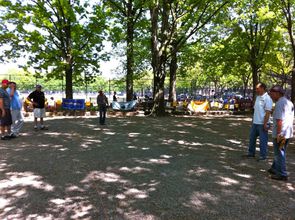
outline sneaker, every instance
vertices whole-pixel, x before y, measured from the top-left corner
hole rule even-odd
[[[16,134],[12,133],[8,136],[11,138],[16,138],[18,136]]]
[[[287,181],[288,179],[288,177],[286,176],[275,175],[271,175],[271,179],[282,181]]]
[[[256,160],[259,162],[260,161],[264,161],[268,158],[264,157],[260,157]]]
[[[1,136],[1,140],[9,140],[11,139],[6,136]]]
[[[34,126],[34,130],[38,130],[38,126]]]
[[[269,173],[275,175],[276,173],[274,169],[272,168],[271,168],[266,171]]]
[[[39,129],[44,130],[48,130],[48,128],[44,126],[40,126],[42,127]]]

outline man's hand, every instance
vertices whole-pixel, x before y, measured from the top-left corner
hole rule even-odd
[[[284,146],[286,142],[286,141],[285,137],[279,134],[277,136],[277,142],[279,146],[279,149],[282,149]]]
[[[267,131],[269,130],[269,125],[268,124],[264,124],[264,130]]]

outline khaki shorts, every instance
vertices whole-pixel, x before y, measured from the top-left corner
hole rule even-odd
[[[37,118],[44,118],[46,116],[45,112],[45,108],[39,109],[41,108],[35,108],[34,111],[34,117]]]

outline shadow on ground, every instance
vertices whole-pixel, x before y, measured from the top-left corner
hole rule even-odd
[[[31,131],[32,123],[26,123],[24,136],[8,142],[0,142],[1,153],[0,158],[0,219],[151,219],[295,219],[295,147],[291,144],[288,150],[288,168],[290,176],[289,182],[277,182],[269,179],[266,171],[270,166],[273,150],[270,146],[270,159],[266,162],[259,162],[240,158],[246,151],[250,122],[248,118],[230,116],[219,118],[168,117],[164,118],[112,118],[108,120],[108,126],[100,127],[96,118],[88,118],[54,119],[47,122],[51,128],[47,131]]]

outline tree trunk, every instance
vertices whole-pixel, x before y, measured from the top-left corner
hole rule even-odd
[[[252,88],[253,96],[253,101],[255,100],[256,96],[256,87],[258,83],[258,73],[259,71],[257,65],[253,64],[252,66],[251,64],[252,72],[252,78],[253,88],[252,86],[253,90]]]
[[[128,0],[127,7],[127,34],[126,38],[127,44],[127,66],[126,85],[126,97],[127,101],[131,101],[133,98],[133,85],[134,65],[134,22],[133,17],[132,0]]]
[[[66,42],[65,47],[66,45],[65,52],[65,56],[66,63],[65,70],[66,88],[66,98],[68,99],[72,99],[73,97],[73,63],[72,48],[72,44],[71,25],[71,20],[68,16],[66,19],[66,24],[64,28],[65,34],[65,38]],[[69,0],[68,0],[68,4],[71,5],[71,1]]]
[[[164,93],[165,85],[164,87],[165,79],[165,74],[161,73],[158,73],[159,76],[155,78],[155,85],[156,89],[155,100],[154,98],[155,104],[154,108],[155,110],[155,114],[158,116],[165,116],[165,104]]]
[[[295,6],[290,1],[282,1],[284,7],[282,8],[285,16],[286,22],[286,26],[289,36],[292,51],[293,59],[293,67],[291,73],[292,71],[291,88],[291,100],[294,104],[295,102],[295,42],[293,28],[293,18],[292,9],[291,7]]]
[[[159,7],[159,1],[155,0],[150,10],[151,16],[151,41],[152,61],[152,65],[154,77],[154,103],[153,112],[158,116],[165,116],[165,105],[164,94],[165,86],[166,66],[168,49],[169,43],[168,39],[169,31],[169,5],[167,0],[163,0],[161,3],[162,9],[160,11]],[[162,12],[160,17],[158,12]],[[161,20],[158,20],[161,16]],[[159,25],[161,27],[159,30]]]
[[[295,102],[295,64],[294,65],[292,71],[291,87],[291,100],[294,104]],[[295,60],[294,58],[294,64],[295,62]]]
[[[170,75],[169,92],[169,102],[173,102],[176,101],[176,86],[177,70],[178,66],[177,65],[177,52],[173,50],[173,53],[171,57],[170,66]]]
[[[73,69],[71,65],[69,64],[68,63],[65,69],[66,81],[66,89],[65,87],[66,97],[68,99],[73,99],[73,82],[72,84],[73,79],[72,74],[73,76]]]

